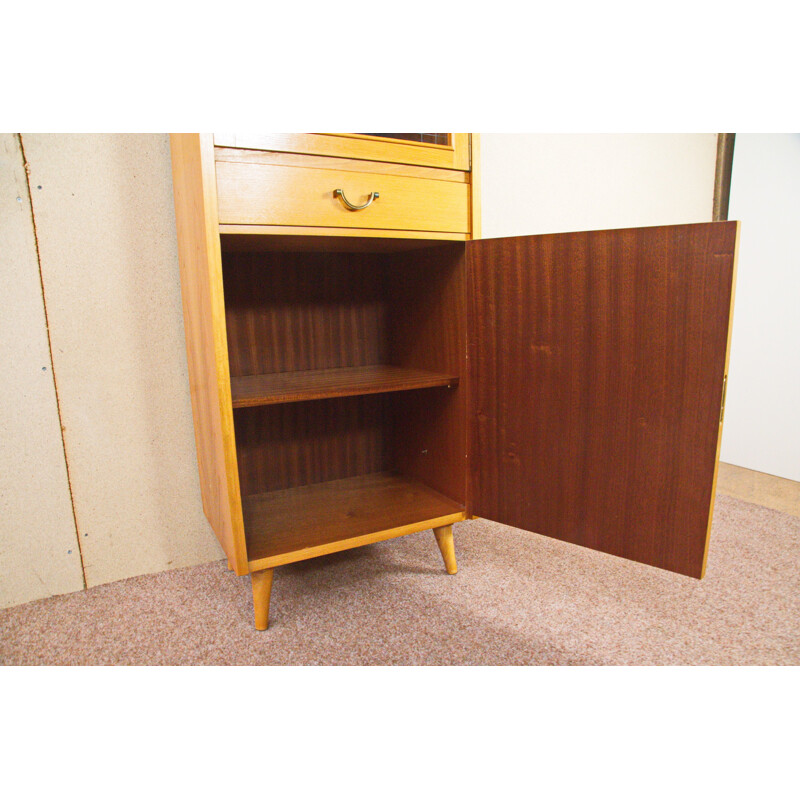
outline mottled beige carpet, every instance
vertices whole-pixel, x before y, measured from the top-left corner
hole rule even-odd
[[[261,634],[253,630],[249,579],[233,576],[223,562],[140,577],[0,611],[0,664],[527,664],[556,665],[651,664],[800,664],[800,518],[721,495],[717,499],[707,577],[700,582],[481,520],[456,526],[459,575],[445,575],[432,533],[423,533],[275,570],[270,629]]]

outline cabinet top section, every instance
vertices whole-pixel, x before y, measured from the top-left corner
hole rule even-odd
[[[225,147],[272,151],[407,164],[463,171],[471,170],[470,133],[408,134],[316,133],[214,133],[214,144],[218,147]]]

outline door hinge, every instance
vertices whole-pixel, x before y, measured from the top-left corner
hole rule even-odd
[[[727,381],[728,377],[725,373],[723,380],[722,395],[720,415],[720,424],[722,424],[724,416],[725,406],[726,401]]]

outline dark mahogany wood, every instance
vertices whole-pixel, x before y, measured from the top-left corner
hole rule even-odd
[[[384,394],[239,409],[234,412],[234,420],[241,491],[243,496],[355,476],[389,469],[386,445],[387,416],[384,403]]]
[[[368,253],[241,253],[225,252],[223,262],[226,321],[231,377],[294,371],[317,370],[387,363],[386,299],[383,276],[377,255]]]
[[[392,299],[387,312],[387,325],[389,333],[388,354],[391,363],[410,368],[437,371],[462,376],[466,374],[466,266],[464,242],[387,257],[387,296]],[[466,503],[466,389],[463,380],[457,388],[410,392],[391,397],[388,406],[392,415],[389,444],[392,464],[397,469],[461,503]]]
[[[223,256],[227,328],[240,481],[245,496],[391,469],[425,484],[463,505],[466,501],[466,391],[458,385],[466,367],[466,268],[464,243],[441,243],[402,252],[281,252],[273,240],[268,251],[225,252]]]
[[[435,387],[456,387],[459,382],[458,376],[417,369],[385,365],[370,365],[365,366],[235,377],[231,379],[232,400],[234,408],[238,408],[309,400],[392,392]]]
[[[702,577],[716,462],[734,268],[737,223],[706,224],[562,234],[475,241],[467,244],[469,281],[470,513],[694,577]]]

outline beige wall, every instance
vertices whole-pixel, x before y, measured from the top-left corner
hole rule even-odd
[[[555,232],[711,221],[716,157],[716,134],[481,134],[483,234],[485,238]]]
[[[18,137],[4,133],[0,137],[0,284],[3,293],[0,308],[0,363],[2,367],[0,391],[0,603],[3,607],[84,587],[59,424],[58,413],[26,177]]]
[[[199,492],[183,336],[168,140],[167,135],[22,135],[34,195],[28,200],[20,154],[14,150],[14,138],[5,139],[0,173],[4,286],[2,350],[8,378],[1,391],[3,475],[0,484],[0,576],[4,606],[83,586],[76,543],[80,542],[88,585],[222,558],[222,553],[203,515]],[[561,136],[483,135],[483,236],[708,220],[711,214],[715,151],[715,136]],[[50,367],[32,219],[36,224],[53,362]],[[77,529],[73,523],[63,451],[69,465]],[[52,374],[55,378],[64,430],[62,447]]]
[[[32,210],[36,225],[57,389],[79,538],[88,586],[140,574],[222,558],[221,551],[203,515],[199,491],[183,335],[168,137],[164,135],[22,135],[22,141],[30,171]],[[35,569],[21,564],[21,544],[3,520],[1,570],[14,574],[14,585],[4,595],[5,604],[78,588],[71,562],[45,564],[60,580],[37,592]],[[40,508],[49,490],[34,471],[25,487],[10,487],[19,515],[42,541],[62,541],[64,511],[48,513]],[[20,433],[21,441],[3,439],[4,464],[14,464],[31,439]],[[28,247],[28,259],[13,258],[13,270],[38,283],[38,269]],[[57,427],[44,437],[52,452],[62,449]],[[13,385],[11,404],[24,402],[26,387]],[[34,317],[24,304],[11,302],[26,322]],[[45,362],[31,352],[24,361]]]

